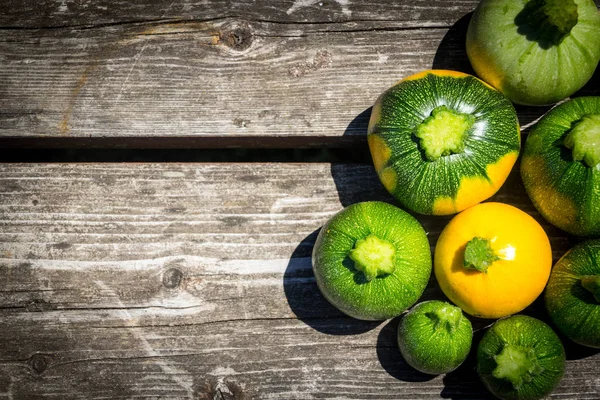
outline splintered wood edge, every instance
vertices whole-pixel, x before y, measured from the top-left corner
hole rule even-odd
[[[0,301],[0,387],[15,399],[48,395],[85,398],[129,396],[209,398],[216,391],[237,393],[236,398],[292,398],[316,396],[355,398],[438,398],[450,395],[488,396],[475,374],[473,360],[446,377],[429,378],[409,368],[399,355],[395,341],[397,320],[382,323],[358,322],[339,313],[320,295],[312,273],[310,257],[318,229],[332,215],[353,202],[372,200],[395,202],[383,191],[371,166],[362,165],[285,164],[0,164],[0,279],[3,283]],[[557,395],[593,396],[598,390],[593,384],[600,358],[587,350],[568,348],[571,359]],[[493,200],[510,203],[534,215],[549,232],[556,259],[570,246],[570,239],[539,219],[514,173]],[[432,247],[448,218],[416,216],[429,234]],[[432,277],[423,299],[444,298]],[[528,313],[542,317],[543,307],[535,304]],[[489,321],[475,321],[480,335]]]

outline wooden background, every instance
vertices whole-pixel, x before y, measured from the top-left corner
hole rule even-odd
[[[237,399],[477,399],[490,397],[476,377],[472,356],[455,373],[434,377],[416,372],[401,359],[395,340],[398,319],[371,324],[347,318],[327,303],[317,290],[309,257],[319,228],[332,214],[357,201],[380,200],[394,203],[379,182],[366,154],[366,128],[371,106],[379,94],[402,77],[432,67],[472,72],[464,51],[465,30],[476,0],[400,0],[396,1],[318,0],[273,1],[175,0],[3,0],[0,9],[0,154],[8,162],[0,163],[0,398],[13,399]],[[600,354],[564,340],[568,355],[567,372],[552,399],[600,399]],[[523,190],[517,166],[494,200],[512,204],[532,214],[548,231],[556,260],[577,241],[545,222],[534,209]],[[105,162],[96,155],[93,162],[31,162],[40,157],[58,161],[85,161],[95,150],[124,149],[123,163]],[[432,248],[449,217],[417,217],[426,228]],[[549,107],[517,107],[524,132]],[[170,148],[170,161],[200,159],[206,162],[161,162],[137,157],[136,149],[154,149],[153,158]],[[576,95],[600,95],[599,73]],[[423,299],[444,298],[432,277]],[[542,302],[537,301],[525,312],[547,321]],[[278,148],[294,162],[267,162]],[[490,321],[474,320],[477,340]],[[310,159],[303,159],[307,148],[324,149]],[[241,152],[211,150],[235,148]]]

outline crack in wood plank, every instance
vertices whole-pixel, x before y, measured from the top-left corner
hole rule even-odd
[[[383,27],[376,30],[384,30],[388,29],[399,30],[446,29],[450,27],[451,23],[435,23],[425,24],[397,19],[359,19],[339,21],[282,21],[260,18],[253,18],[246,16],[232,14],[210,18],[165,18],[134,20],[113,22],[94,24],[24,27],[14,26],[0,26],[0,32],[5,31],[30,31],[34,32],[45,31],[57,31],[64,30],[72,32],[95,30],[99,30],[107,28],[150,25],[155,26],[174,24],[182,25],[204,23],[218,23],[220,24],[228,22],[269,24],[285,26],[291,28],[295,26],[351,26],[357,24],[370,24],[375,23],[388,24],[393,25],[388,28]],[[349,32],[349,30],[343,30],[322,30],[322,32]],[[355,32],[368,32],[375,28],[366,28],[361,30],[355,30]],[[400,26],[394,24],[401,24]]]

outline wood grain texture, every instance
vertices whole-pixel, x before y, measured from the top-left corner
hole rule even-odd
[[[471,0],[372,2],[298,0],[294,2],[159,1],[143,4],[126,1],[55,1],[8,1],[0,18],[0,138],[3,146],[88,146],[93,137],[103,146],[158,147],[249,147],[331,146],[363,144],[370,108],[379,94],[401,78],[427,68],[446,68],[472,72],[463,45],[469,14],[478,2]],[[542,115],[548,108],[519,107],[521,123],[525,125]],[[581,93],[598,94],[597,78]]]
[[[0,283],[0,395],[12,399],[49,398],[65,399],[140,398],[236,399],[311,399],[488,398],[488,394],[476,378],[472,356],[459,370],[442,377],[425,376],[409,368],[399,355],[395,341],[397,320],[380,323],[360,322],[344,316],[327,303],[318,292],[311,269],[310,256],[318,228],[345,205],[368,200],[392,201],[380,185],[371,165],[287,164],[0,164]],[[552,398],[595,399],[600,392],[597,370],[600,366],[600,355],[570,344],[567,374]],[[494,199],[518,206],[540,219],[525,195],[516,171]],[[544,222],[557,260],[573,241]],[[433,245],[448,218],[419,217]],[[443,298],[433,278],[423,299]],[[526,312],[544,319],[542,305],[534,303]],[[477,328],[484,328],[486,321],[474,321]]]
[[[408,27],[421,27],[435,25],[449,26],[464,14],[473,10],[479,0],[456,0],[441,2],[432,2],[428,0],[397,1],[375,0],[365,2],[346,0],[258,0],[251,1],[227,0],[178,0],[157,0],[150,2],[132,2],[124,0],[98,0],[93,2],[70,0],[6,0],[3,4],[5,12],[0,17],[0,26],[5,27],[28,29],[71,27],[88,27],[150,21],[158,19],[198,19],[211,20],[228,17],[270,21],[281,23],[319,23],[342,22],[385,22],[390,21]]]

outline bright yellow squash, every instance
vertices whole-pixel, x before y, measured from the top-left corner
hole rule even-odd
[[[436,246],[434,258],[434,272],[441,289],[449,299],[469,314],[483,318],[499,318],[519,312],[532,303],[542,292],[548,280],[552,264],[552,253],[548,238],[542,227],[530,216],[521,210],[506,204],[489,202],[476,205],[462,212],[452,219],[442,232]]]

